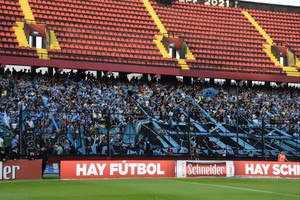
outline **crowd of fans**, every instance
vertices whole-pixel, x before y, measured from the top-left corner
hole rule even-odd
[[[281,129],[293,136],[299,138],[300,126],[300,94],[299,89],[284,87],[270,87],[239,85],[209,84],[202,81],[196,81],[192,84],[187,84],[180,81],[174,82],[162,82],[155,80],[149,80],[133,78],[129,80],[122,80],[113,76],[107,76],[97,79],[90,74],[79,73],[57,73],[53,76],[12,71],[8,70],[0,76],[0,111],[2,119],[2,135],[1,156],[10,155],[14,160],[14,152],[18,152],[18,144],[21,131],[34,136],[37,148],[46,148],[49,154],[65,155],[70,154],[77,154],[80,147],[84,145],[86,154],[106,155],[109,147],[112,153],[117,155],[126,154],[172,155],[171,149],[164,150],[160,147],[147,147],[148,139],[142,136],[137,137],[133,140],[124,140],[128,123],[134,125],[137,121],[146,119],[150,116],[159,121],[167,122],[171,125],[175,123],[186,123],[192,119],[202,124],[208,123],[212,117],[218,123],[235,125],[237,121],[237,110],[252,123],[260,123],[264,117],[270,123],[280,124]],[[219,92],[215,97],[207,97],[203,95],[203,91],[211,86]],[[107,138],[107,128],[115,130],[112,138]],[[53,140],[61,135],[66,137],[61,140]],[[200,114],[201,109],[205,110],[207,115]],[[258,134],[249,130],[250,134]]]

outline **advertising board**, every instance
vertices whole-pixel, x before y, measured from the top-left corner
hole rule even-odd
[[[58,174],[60,173],[59,164],[60,163],[51,163],[53,164],[48,164],[45,169],[44,174]]]
[[[300,178],[300,162],[284,162],[262,161],[177,161],[176,166],[176,177],[238,177],[249,177],[282,178]]]
[[[233,161],[200,161],[196,160],[198,161],[177,161],[176,168],[176,177],[230,177],[234,176],[234,168]]]
[[[235,176],[246,177],[265,177],[284,178],[300,178],[300,163],[298,162],[281,162],[261,161],[234,161],[235,172]]]
[[[63,179],[86,179],[109,178],[135,178],[144,177],[142,178],[151,177],[159,178],[166,177],[175,177],[175,161],[148,160],[118,160],[114,161],[61,161],[60,178]]]
[[[42,161],[40,160],[20,160],[12,161],[14,160],[9,160],[5,162],[0,162],[0,181],[11,180],[28,180],[41,179],[42,177]]]

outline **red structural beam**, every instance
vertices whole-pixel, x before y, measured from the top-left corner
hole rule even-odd
[[[0,56],[0,63],[2,66],[9,65],[16,65],[38,67],[50,67],[62,69],[78,69],[89,70],[102,71],[123,72],[134,73],[151,74],[168,75],[175,76],[198,77],[202,79],[207,78],[213,78],[228,79],[241,80],[264,81],[280,82],[289,83],[300,83],[300,77],[292,77],[284,75],[257,74],[219,71],[203,70],[182,70],[179,68],[169,67],[171,68],[163,67],[157,67],[138,65],[130,65],[120,64],[89,62],[66,60],[44,60],[36,58],[21,57],[7,56]]]

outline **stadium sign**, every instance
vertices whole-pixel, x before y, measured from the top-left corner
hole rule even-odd
[[[175,167],[175,161],[61,161],[61,173],[60,175],[61,179],[84,179],[107,178],[123,178],[146,177],[174,177],[175,175],[174,171]]]
[[[3,166],[3,162],[0,162],[0,180],[5,180],[16,179],[16,172],[20,170],[22,168],[18,165],[7,166]]]
[[[234,3],[233,5],[233,1],[225,0],[179,0],[179,2],[187,2],[201,4],[212,6],[228,7],[235,5]],[[234,2],[235,4],[235,1]]]
[[[0,181],[9,180],[26,180],[41,179],[41,175],[42,175],[41,171],[42,169],[41,164],[42,166],[41,160],[35,160],[31,161],[27,160],[22,160],[12,161],[11,160],[4,162],[0,162]]]
[[[300,7],[300,1],[295,1],[277,0],[179,0],[179,2],[187,2],[191,3],[202,4],[210,6],[230,7],[239,7],[239,4],[244,2],[249,4],[253,3],[260,4],[265,4],[274,5],[287,6]]]

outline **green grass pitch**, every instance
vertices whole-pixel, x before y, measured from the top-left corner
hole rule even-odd
[[[300,200],[300,179],[266,179],[258,178],[254,179],[250,178],[206,178],[178,179],[174,178],[170,179],[111,179],[89,180],[60,180],[56,178],[48,178],[38,181],[18,181],[0,182],[0,199],[3,200],[91,200],[168,200],[199,200],[203,199],[208,200]]]

